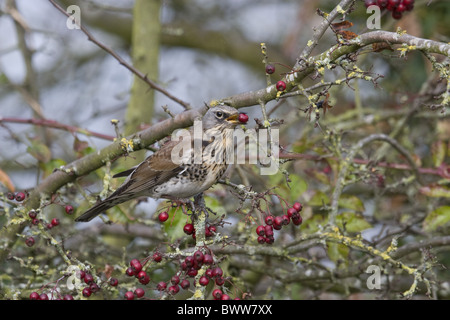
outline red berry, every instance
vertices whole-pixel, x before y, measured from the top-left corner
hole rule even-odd
[[[73,296],[69,294],[65,294],[67,295],[64,295],[63,300],[74,300]]]
[[[283,222],[283,220],[281,216],[276,216],[273,223],[273,228],[277,230],[280,230],[282,226]]]
[[[203,258],[203,263],[207,265],[211,265],[213,262],[213,257],[211,255],[207,254],[205,254]]]
[[[138,289],[135,289],[134,293],[138,298],[142,298],[145,294],[145,293],[144,289],[140,288],[136,288]]]
[[[28,215],[31,219],[35,219],[37,215],[36,211],[34,210],[30,210],[32,211],[29,211]]]
[[[274,237],[272,236],[267,237],[265,239],[267,244],[272,244],[274,241]]]
[[[288,217],[292,217],[293,214],[297,213],[297,210],[294,208],[289,208],[287,211],[287,213]]]
[[[274,217],[271,215],[269,215],[265,217],[265,223],[268,225],[272,225],[273,223]]]
[[[135,271],[137,273],[142,270],[142,266],[139,260],[137,259],[133,259],[130,261],[130,265]]]
[[[377,5],[377,1],[375,0],[365,0],[365,6],[368,7],[372,5]]]
[[[157,286],[157,290],[162,291],[164,291],[167,287],[167,286],[166,282],[162,281],[160,282],[159,282]]]
[[[190,223],[188,223],[184,225],[183,229],[184,233],[187,233],[185,234],[189,235],[193,234],[194,230],[194,225]]]
[[[216,277],[222,277],[223,273],[223,270],[219,267],[217,267],[213,269],[213,276]]]
[[[59,219],[55,218],[51,220],[51,225],[54,226],[58,226],[60,224]]]
[[[97,284],[93,282],[93,284],[92,282],[89,286],[89,290],[90,289],[92,293],[98,292],[100,289],[100,288]]]
[[[169,217],[168,212],[164,211],[165,212],[161,212],[158,217],[159,221],[161,222],[165,222]]]
[[[183,279],[185,280],[182,280],[180,284],[181,288],[186,290],[187,289],[190,287],[190,283],[187,279]]]
[[[205,275],[210,278],[214,277],[213,276],[213,269],[209,268],[205,271]]]
[[[144,271],[140,271],[137,276],[138,279],[140,283],[145,285],[149,283],[150,282],[150,278],[148,274]]]
[[[398,20],[402,18],[402,12],[399,12],[395,10],[392,12],[392,16],[393,18]]]
[[[295,202],[293,206],[294,209],[298,212],[300,212],[302,209],[302,204],[298,202]]]
[[[32,224],[35,225],[39,224],[40,220],[39,222],[39,219],[36,218],[32,220]]]
[[[19,202],[22,202],[26,197],[25,193],[23,192],[17,192],[15,195],[15,200]]]
[[[12,200],[16,199],[15,198],[15,197],[14,193],[10,192],[8,192],[7,195],[7,199]]]
[[[90,297],[92,293],[91,289],[89,287],[85,287],[82,291],[82,295],[85,297]]]
[[[265,227],[263,225],[259,225],[256,229],[256,233],[260,236],[264,236],[265,234]]]
[[[203,286],[205,286],[209,284],[209,279],[208,277],[204,275],[205,276],[201,276],[199,280],[199,284]]]
[[[216,285],[221,286],[225,283],[225,279],[222,277],[217,277],[215,280]]]
[[[162,261],[162,254],[159,252],[155,252],[152,257],[155,262],[159,262]]]
[[[377,0],[377,3],[380,8],[383,9],[387,6],[388,0]]]
[[[191,268],[187,273],[187,275],[191,277],[195,277],[198,273],[198,270],[193,268]]]
[[[172,275],[171,282],[174,286],[175,285],[179,284],[180,280],[180,279],[178,275],[174,275],[173,277]]]
[[[46,293],[42,293],[39,297],[39,300],[49,300],[48,295]]]
[[[265,72],[268,74],[273,74],[275,71],[275,66],[271,65],[272,64],[267,64],[265,68]]]
[[[127,291],[124,296],[126,300],[134,300],[134,293],[131,291]]]
[[[193,254],[195,261],[196,261],[200,263],[203,263],[204,259],[204,255],[200,250],[196,250],[198,251],[194,252],[194,256]]]
[[[189,256],[185,258],[185,262],[187,267],[189,268],[193,266],[194,264],[194,258],[193,256]]]
[[[286,83],[283,81],[281,80],[276,83],[276,87],[278,91],[284,91],[286,88]]]
[[[269,236],[273,236],[273,227],[270,225],[266,225],[265,228],[265,235],[271,237]]]
[[[110,285],[115,287],[115,286],[119,285],[117,284],[119,283],[117,278],[111,278],[109,282]]]
[[[78,275],[80,279],[84,279],[86,274],[86,272],[82,270],[81,269],[78,273],[77,271],[77,275]]]
[[[40,295],[36,292],[32,292],[30,295],[30,299],[33,300],[40,300]]]
[[[266,243],[266,238],[263,236],[258,236],[257,240],[259,244],[263,244]]]
[[[181,288],[177,285],[173,285],[169,287],[168,290],[169,294],[174,295],[178,293],[180,289],[178,288]]]
[[[128,269],[127,267],[126,274],[129,276],[134,276],[136,274],[136,270],[135,272],[134,268],[130,267]]]
[[[238,118],[239,122],[243,123],[247,123],[249,119],[248,115],[244,113],[240,113]]]
[[[292,221],[294,225],[298,225],[302,224],[302,216],[301,218],[300,214],[296,214],[298,215],[294,215],[292,218]]]
[[[287,215],[282,215],[282,224],[284,225],[288,225],[290,222],[290,217]]]
[[[28,247],[32,247],[35,243],[35,241],[33,237],[28,237],[25,241],[25,242]]]
[[[74,209],[73,206],[69,205],[66,205],[65,208],[65,212],[70,215],[73,214]]]
[[[225,294],[223,294],[221,300],[230,300],[231,299],[229,295]]]
[[[222,298],[223,292],[219,289],[214,289],[212,293],[213,298],[216,300],[220,300]]]
[[[93,276],[89,273],[86,273],[84,277],[84,282],[87,284],[91,284],[94,280]]]

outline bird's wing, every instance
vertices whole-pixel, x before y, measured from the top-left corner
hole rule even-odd
[[[115,197],[126,198],[130,199],[140,195],[140,194],[144,195],[148,190],[161,183],[175,176],[184,169],[184,165],[177,164],[172,161],[172,150],[180,141],[169,141],[163,145],[160,149],[146,159],[140,164],[132,170],[127,179],[109,198]],[[129,170],[123,172],[123,176],[128,171]]]

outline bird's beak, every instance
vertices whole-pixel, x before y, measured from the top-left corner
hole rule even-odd
[[[226,117],[226,121],[227,121],[233,124],[240,124],[240,121],[238,120],[239,114],[237,113],[232,115],[227,118]]]

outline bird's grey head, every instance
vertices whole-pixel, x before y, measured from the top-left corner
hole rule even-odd
[[[213,128],[218,128],[225,129],[229,128],[231,129],[236,127],[236,125],[240,124],[239,117],[239,112],[235,108],[224,105],[220,105],[222,106],[217,106],[209,109],[204,116],[202,120],[203,128],[206,130]]]

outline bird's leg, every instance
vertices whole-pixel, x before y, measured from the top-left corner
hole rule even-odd
[[[209,214],[210,213],[214,213],[212,214],[216,215],[216,213],[206,206],[205,199],[204,201],[203,193],[200,193],[195,196],[194,197],[194,202],[195,208],[198,208],[200,213],[203,211],[206,215],[208,218]]]
[[[189,199],[171,199],[172,205],[172,207],[182,207],[183,213],[187,215],[188,215],[187,210],[187,208],[188,206],[192,213],[195,213],[195,206],[193,202]]]

